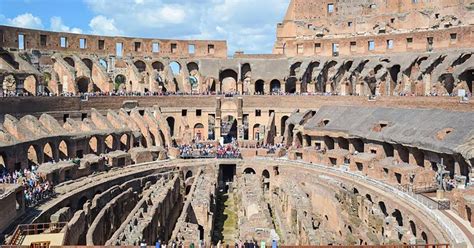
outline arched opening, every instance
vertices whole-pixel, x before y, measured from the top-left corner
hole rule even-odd
[[[237,139],[237,119],[234,117],[229,115],[221,119],[221,136],[224,140],[224,143],[227,144],[232,142]]]
[[[366,194],[366,196],[367,200],[369,200],[372,204],[373,202],[372,198],[370,194]]]
[[[426,233],[424,232],[421,233],[422,238],[425,242],[425,244],[426,244],[430,243],[428,241],[428,237]]]
[[[253,127],[253,133],[252,131],[254,139],[255,140],[259,141],[261,137],[260,136],[260,124],[255,124]]]
[[[249,63],[246,63],[242,65],[241,70],[241,80],[244,81],[245,81],[246,78],[251,78],[251,67]]]
[[[128,136],[127,134],[123,134],[120,139],[120,150],[125,151],[127,151],[129,146],[129,141]]]
[[[199,72],[199,68],[198,64],[194,62],[191,62],[187,64],[187,67],[189,74],[194,76],[195,75]]]
[[[100,60],[99,58],[99,63],[103,69],[107,71],[108,69],[108,65],[106,61],[106,60],[101,58]]]
[[[143,61],[139,60],[138,60],[134,62],[134,64],[137,69],[139,73],[145,72],[146,70],[146,65]]]
[[[289,78],[288,78],[285,84],[285,92],[288,93],[292,94],[296,93],[296,83],[297,79],[293,77]]]
[[[89,90],[89,79],[85,77],[80,77],[82,78],[78,78],[77,81],[78,92],[81,93],[87,93]]]
[[[257,80],[255,83],[255,94],[259,95],[263,95],[264,93],[264,81],[262,80]]]
[[[459,78],[461,81],[465,81],[467,85],[468,89],[471,94],[473,93],[473,86],[474,74],[474,70],[468,70],[464,72],[459,76]]]
[[[40,163],[38,155],[38,149],[35,145],[31,145],[28,147],[27,154],[28,162],[28,166],[31,170],[31,166],[38,166]]]
[[[185,189],[185,194],[188,195],[190,193],[192,185],[191,187],[191,185],[187,185]]]
[[[380,209],[385,216],[388,217],[388,213],[384,202],[380,201],[378,204]]]
[[[104,153],[107,153],[114,150],[115,146],[114,145],[115,141],[114,143],[114,136],[112,135],[108,135],[105,139],[105,144],[106,152]]]
[[[86,66],[88,69],[92,71],[93,67],[93,63],[92,60],[88,59],[89,58],[85,58],[83,59],[82,60],[82,61]]]
[[[238,75],[234,70],[228,69],[221,72],[219,77],[221,85],[221,92],[224,93],[232,93],[236,92],[237,88],[237,79]]]
[[[164,66],[163,63],[160,62],[160,61],[156,61],[152,63],[152,68],[157,71],[160,72],[164,70]]]
[[[264,190],[268,190],[270,187],[270,175],[269,171],[265,169],[265,170],[262,171],[262,178],[263,188]]]
[[[395,217],[396,220],[398,225],[401,226],[403,226],[403,218],[401,213],[398,209],[394,209],[396,210],[392,213],[392,217]]]
[[[418,236],[417,235],[417,232],[415,223],[414,223],[411,219],[409,223],[410,225],[410,229],[414,237]]]
[[[271,93],[279,93],[281,89],[281,84],[279,80],[274,79],[274,80],[271,81],[270,86]]]
[[[68,145],[67,144],[63,139],[59,144],[58,148],[59,152],[59,159],[65,160],[66,159],[69,157],[68,149]]]
[[[32,95],[36,95],[38,87],[36,77],[33,75],[29,75],[24,81],[24,90],[30,94]]]
[[[185,179],[191,178],[193,176],[193,172],[190,170],[188,170],[185,175]]]
[[[92,154],[93,153],[97,155],[99,155],[98,152],[98,139],[94,136],[89,139],[89,152],[90,150]]]
[[[78,206],[77,204],[78,209],[75,210],[77,210],[82,209],[84,205],[88,200],[89,199],[85,196],[83,196],[79,199]]]
[[[335,147],[334,140],[333,138],[328,136],[324,136],[324,141],[326,146],[328,150],[333,150]]]
[[[193,136],[196,142],[197,141],[201,141],[203,139],[204,135],[203,135],[205,130],[204,127],[204,125],[200,123],[197,123],[194,127],[194,131]]]
[[[293,139],[293,132],[295,125],[293,124],[289,124],[288,127],[288,138],[287,143],[288,145],[292,145]]]
[[[451,75],[453,74],[444,74],[440,76],[439,80],[443,86],[446,90],[448,94],[452,94],[454,89],[454,83],[455,81],[453,76]]]
[[[255,170],[252,168],[249,167],[243,170],[245,171],[242,173],[247,174],[256,174]]]
[[[70,57],[65,57],[64,60],[65,61],[72,67],[75,67],[75,63],[73,59]]]
[[[114,82],[114,89],[117,90],[125,90],[126,88],[126,77],[124,75],[120,74],[116,76]]]
[[[174,76],[179,75],[181,72],[181,66],[178,62],[174,61],[171,61],[169,65]]]
[[[50,143],[46,143],[43,148],[44,160],[44,162],[53,162],[54,158],[52,145]]]
[[[298,148],[301,148],[303,145],[303,137],[301,132],[297,132],[296,136],[295,143],[294,145]]]
[[[283,136],[285,132],[286,122],[287,121],[289,117],[285,115],[285,117],[284,115],[281,119],[280,128],[280,135],[282,135]]]
[[[168,125],[170,129],[170,134],[173,138],[174,134],[175,122],[175,119],[172,117],[169,117],[165,120],[167,120]]]

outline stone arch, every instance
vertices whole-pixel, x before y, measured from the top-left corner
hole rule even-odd
[[[255,94],[262,95],[264,94],[264,86],[265,82],[262,80],[258,80],[255,82],[255,86],[254,90]]]
[[[231,143],[233,139],[237,139],[237,118],[234,118],[236,117],[231,115],[227,115],[222,118],[221,119],[221,135],[224,139],[224,143]]]
[[[268,170],[266,169],[265,168],[262,172],[262,176],[263,178],[270,179],[270,174]]]
[[[199,71],[199,65],[195,62],[190,62],[187,64],[187,68],[190,75],[196,75]]]
[[[173,61],[169,63],[169,65],[174,76],[179,75],[181,72],[181,64],[175,61]]]
[[[141,60],[138,60],[134,62],[134,65],[137,69],[139,73],[145,72],[147,68],[146,67],[146,63]]]
[[[123,134],[120,138],[120,150],[124,151],[128,150],[129,146],[129,138],[128,134]]]
[[[30,145],[28,148],[27,153],[28,163],[28,167],[31,168],[31,166],[35,165],[38,166],[41,162],[39,156],[39,148],[35,145]]]
[[[410,227],[410,229],[414,237],[418,236],[417,235],[416,225],[413,220],[411,220],[409,221]]]
[[[126,89],[126,77],[124,75],[120,74],[119,74],[115,77],[114,84],[114,89],[117,90],[121,90]]]
[[[252,135],[253,133],[254,140],[258,140],[256,141],[260,140],[261,136],[260,138],[260,123],[259,125],[258,123],[254,125],[252,131]]]
[[[63,60],[72,67],[75,67],[75,63],[73,58],[69,57],[64,57],[64,58]]]
[[[270,89],[271,93],[279,93],[281,89],[281,84],[279,80],[275,79],[270,82]]]
[[[173,136],[174,136],[175,122],[175,121],[174,117],[170,117],[172,116],[168,117],[167,116],[167,120],[166,118],[169,127],[170,129],[170,135]]]
[[[82,61],[86,66],[88,69],[92,71],[93,69],[93,64],[92,60],[91,60],[87,58],[83,58]]]
[[[198,123],[194,125],[193,133],[193,137],[198,141],[202,140],[204,136],[204,130],[205,132],[204,125],[202,123]]]
[[[61,140],[58,146],[59,155],[59,159],[64,159],[62,160],[69,158],[68,145],[65,140]]]
[[[192,170],[188,170],[185,175],[185,179],[191,178],[193,175],[193,174]]]
[[[289,77],[291,78],[288,78],[285,84],[285,91],[286,93],[290,93],[291,94],[296,93],[296,85],[297,79],[293,77]]]
[[[106,150],[107,149],[106,153],[111,151],[115,150],[115,139],[114,135],[110,134],[111,135],[107,135],[104,141],[105,145]]]
[[[44,145],[43,150],[44,158],[44,162],[53,162],[54,158],[54,152],[53,147],[51,143],[48,142]]]
[[[160,72],[164,70],[164,65],[163,63],[159,61],[156,61],[152,63],[152,68],[157,71]]]
[[[219,76],[219,80],[221,85],[221,92],[224,93],[231,93],[236,91],[237,89],[237,81],[238,73],[231,69],[227,69],[223,71],[222,71]]]
[[[108,64],[106,60],[102,58],[100,58],[99,61],[99,65],[102,66],[103,69],[107,71],[108,69]]]
[[[296,77],[296,76],[299,71],[302,64],[302,62],[297,62],[293,64],[292,64],[290,68],[290,77]]]
[[[89,151],[90,149],[91,153],[93,153],[97,155],[99,155],[99,145],[98,138],[94,136],[92,136],[89,140]]]
[[[244,63],[241,67],[241,80],[243,81],[248,78],[251,78],[251,67],[249,63]]]
[[[423,231],[421,234],[422,239],[424,240],[427,245],[429,243],[427,234]]]
[[[392,214],[392,218],[393,216],[396,220],[398,225],[402,227],[403,225],[403,217],[401,213],[398,209],[395,209],[393,213]]]
[[[467,86],[467,90],[472,94],[473,92],[474,94],[473,89],[474,73],[474,69],[469,69],[471,70],[467,70],[460,74],[459,79],[461,81],[462,81],[466,82]]]
[[[445,74],[444,74],[439,77],[439,81],[443,87],[444,87],[448,94],[452,94],[455,86],[455,81],[453,75],[449,73]]]
[[[243,174],[256,174],[255,170],[253,168],[247,167],[248,168],[244,169]]]
[[[78,91],[80,93],[85,93],[89,92],[89,87],[90,79],[86,77],[81,77],[76,80]]]
[[[378,204],[380,209],[385,216],[388,217],[388,214],[386,206],[384,202],[383,201],[379,201],[379,202]]]
[[[36,95],[37,93],[38,86],[38,82],[37,78],[33,75],[29,75],[29,76],[25,78],[24,83],[24,90],[30,94],[32,95]]]
[[[282,135],[282,137],[285,133],[286,121],[288,120],[289,116],[285,116],[287,115],[281,117],[280,131],[280,135]]]

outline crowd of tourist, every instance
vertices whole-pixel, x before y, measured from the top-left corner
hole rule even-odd
[[[177,146],[180,152],[180,157],[183,158],[241,158],[241,154],[240,151],[236,145],[232,143],[224,145],[218,145],[216,146],[212,144],[194,143],[190,145],[181,145]]]
[[[269,154],[273,154],[275,153],[277,149],[283,148],[287,148],[286,147],[283,143],[278,143],[276,144],[268,144],[262,145],[258,144],[257,147],[258,148],[267,149]]]
[[[275,240],[272,241],[271,244],[267,244],[263,241],[259,243],[254,240],[247,240],[243,242],[239,240],[232,244],[224,244],[220,241],[215,245],[209,246],[209,247],[222,248],[264,248],[266,247],[277,248],[279,243]],[[191,243],[187,246],[184,245],[182,241],[178,242],[174,241],[168,244],[159,240],[155,244],[155,248],[187,248],[185,247],[194,248],[202,248],[207,247],[203,240],[199,241],[197,244]],[[139,247],[146,247],[147,245],[144,240]]]
[[[32,165],[31,170],[27,169],[19,170],[10,173],[4,168],[0,173],[0,184],[11,184],[22,185],[24,189],[24,193],[25,205],[28,207],[35,206],[40,202],[50,197],[54,194],[54,189],[52,183],[39,176],[37,173],[37,167],[33,166]]]

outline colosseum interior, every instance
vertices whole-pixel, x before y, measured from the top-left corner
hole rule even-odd
[[[0,243],[6,247],[125,246],[233,247],[322,246],[457,247],[474,247],[474,103],[472,99],[474,72],[474,0],[291,0],[282,22],[277,24],[275,45],[272,54],[247,54],[239,51],[228,57],[227,42],[220,40],[172,40],[98,36],[0,26],[0,113]]]

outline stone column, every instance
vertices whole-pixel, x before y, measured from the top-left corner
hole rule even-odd
[[[265,82],[264,85],[264,94],[266,95],[270,95],[270,82]]]
[[[239,80],[237,84],[237,91],[238,91],[241,96],[243,92],[243,82]]]
[[[295,82],[296,88],[296,93],[301,93],[301,82],[302,81],[298,80]]]
[[[220,116],[215,118],[215,131],[214,129],[215,136],[215,140],[218,141],[219,141],[219,140],[221,136],[221,118]]]

